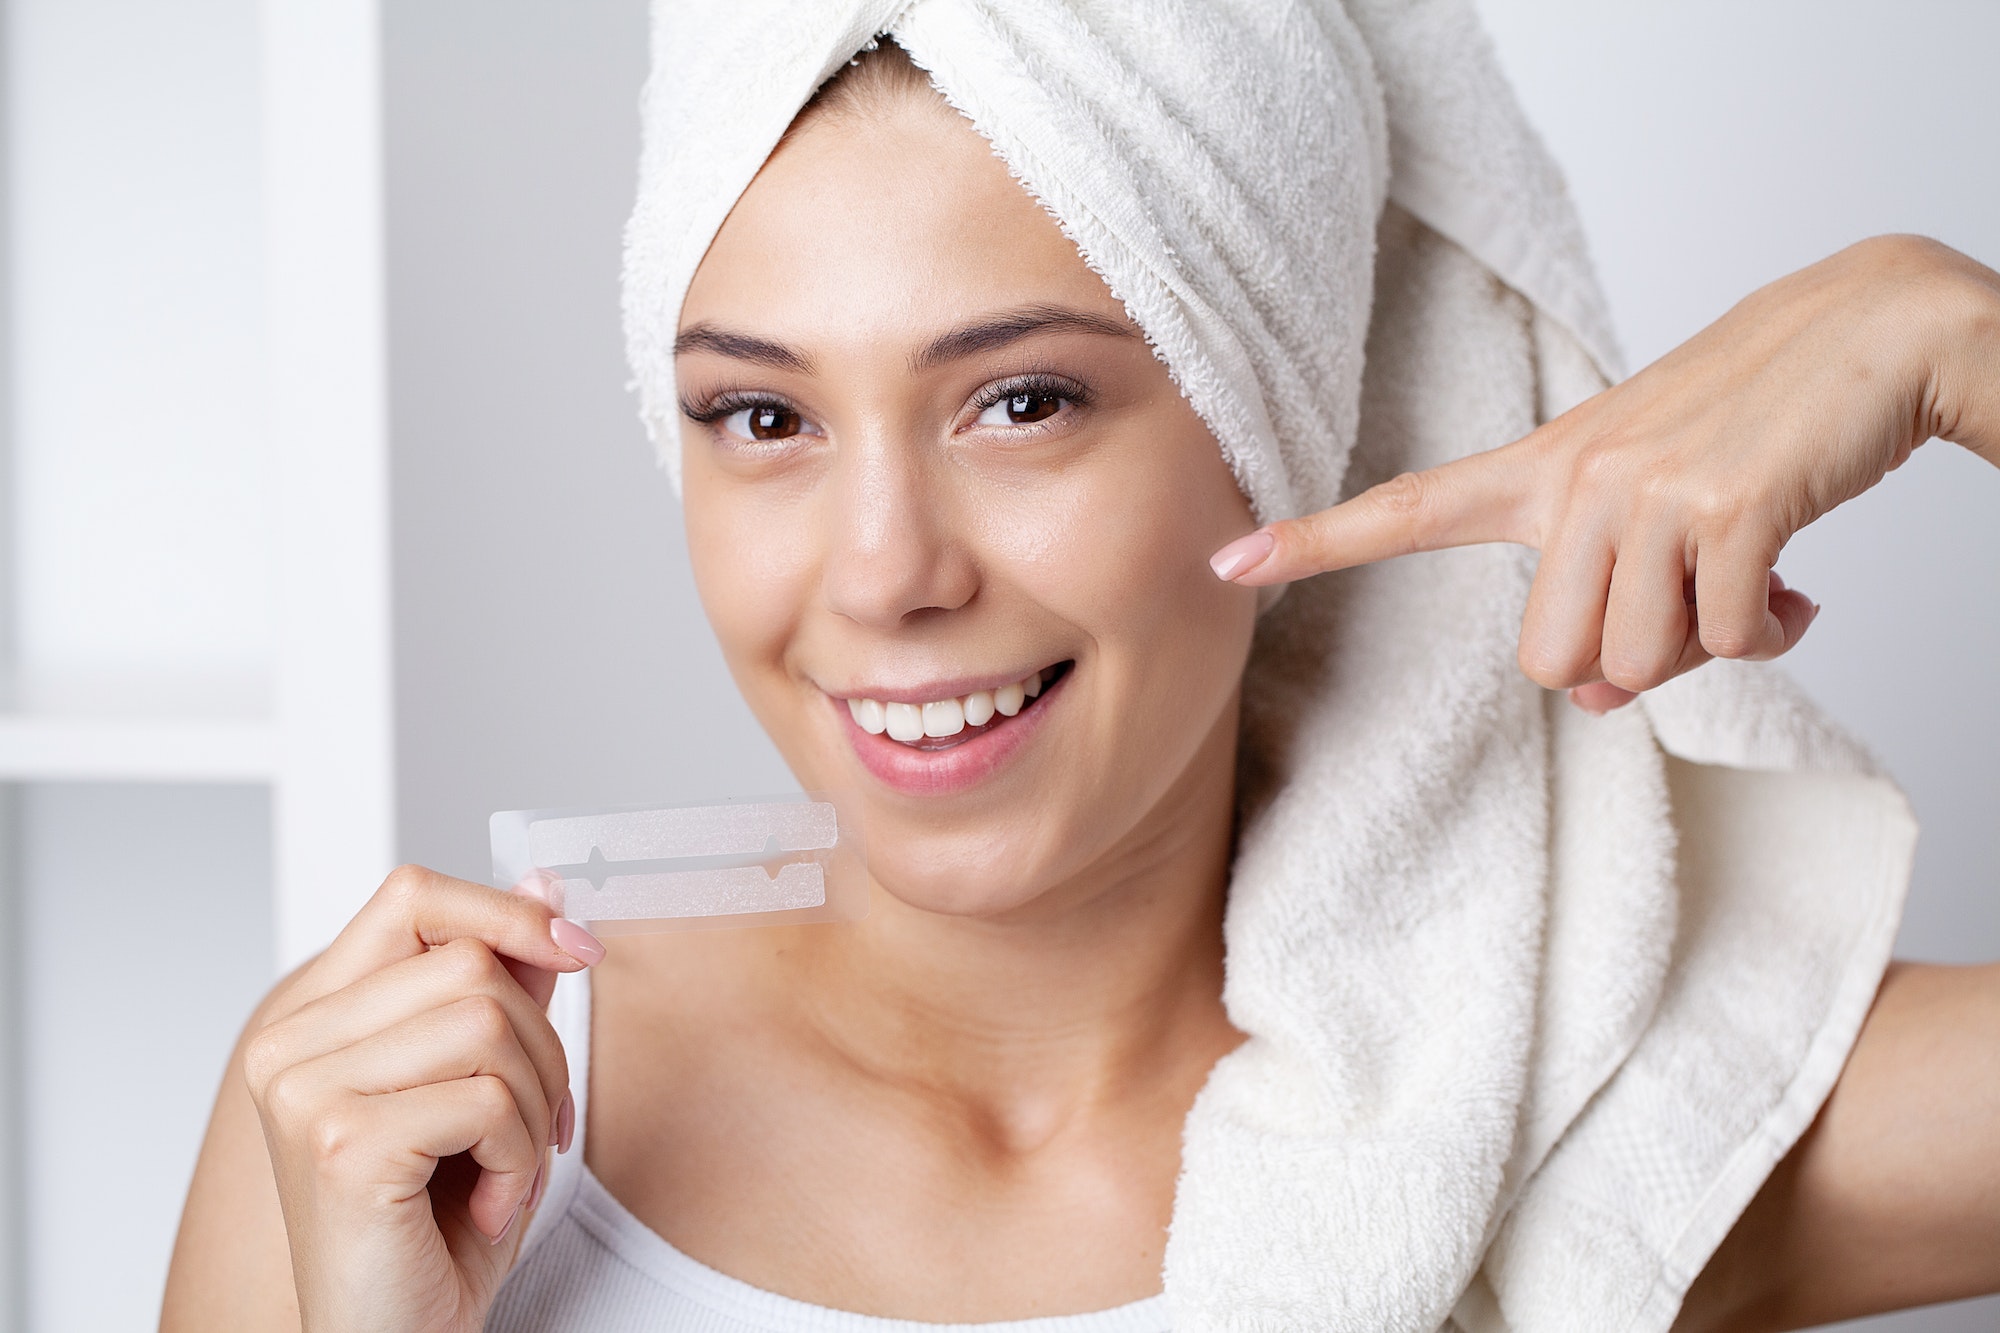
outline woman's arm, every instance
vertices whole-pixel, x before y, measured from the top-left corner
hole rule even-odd
[[[301,1325],[281,1209],[256,1109],[250,1098],[244,1072],[244,1048],[258,1031],[297,1003],[290,998],[301,975],[297,971],[276,986],[247,1024],[223,1077],[186,1200],[168,1277],[160,1325],[162,1333],[225,1328],[292,1330]]]
[[[1676,1328],[1684,1333],[1774,1333],[1925,1304],[2000,1292],[2000,965],[1949,967],[1899,964],[1892,967],[1841,1079],[1814,1125],[1774,1173],[1691,1290]]]

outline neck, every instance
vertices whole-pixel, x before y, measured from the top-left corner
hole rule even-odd
[[[877,889],[873,911],[860,928],[811,934],[781,968],[810,1024],[839,1057],[863,1076],[954,1107],[1019,1148],[1047,1138],[1072,1116],[1127,1094],[1158,1087],[1161,1074],[1188,1068],[1196,1082],[1239,1039],[1221,1010],[1223,914],[1232,841],[1235,709],[1223,716],[1173,790],[1094,868],[1002,917],[968,918],[920,911]]]

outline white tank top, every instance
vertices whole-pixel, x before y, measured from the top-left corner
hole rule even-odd
[[[589,1092],[590,1012],[589,972],[561,977],[548,1012],[567,1053],[575,1099],[575,1136],[570,1153],[554,1156],[551,1177],[518,1259],[486,1320],[487,1333],[820,1333],[920,1333],[944,1329],[977,1330],[981,1333],[1170,1333],[1164,1295],[1099,1312],[1003,1322],[943,1325],[881,1318],[830,1309],[783,1297],[730,1277],[687,1256],[628,1212],[584,1166],[583,1139]]]

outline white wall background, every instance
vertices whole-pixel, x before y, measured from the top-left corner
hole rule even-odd
[[[790,780],[730,686],[692,593],[675,505],[632,417],[616,324],[617,232],[630,199],[646,0],[398,0],[383,7],[396,588],[397,775],[402,855],[477,878],[486,872],[485,817],[493,808],[787,787]],[[80,692],[101,708],[141,688],[231,700],[215,683],[254,678],[270,633],[254,486],[201,487],[203,471],[253,480],[238,389],[254,363],[255,237],[234,210],[256,186],[251,0],[7,0],[9,307],[18,356],[9,415],[24,506],[5,543],[38,574],[12,618],[39,690]],[[1479,0],[1526,102],[1571,176],[1633,365],[1650,360],[1758,284],[1872,231],[1925,230],[1992,262],[2000,258],[2000,190],[1990,64],[2000,45],[2000,7],[1980,0],[1643,0]],[[0,1300],[27,1306],[35,1333],[146,1327],[215,1077],[234,1027],[269,977],[266,802],[255,789],[46,786],[21,792],[9,857],[22,890],[4,980],[26,1000],[14,1016],[30,1284]],[[1950,961],[2000,957],[2000,713],[1987,666],[2000,656],[2000,475],[1933,445],[1887,485],[1797,539],[1784,572],[1826,605],[1794,668],[1898,772],[1927,823],[1904,951]],[[156,448],[113,488],[80,484],[98,438],[140,430]],[[1939,1333],[2000,1328],[2000,1302],[1899,1316],[1870,1327]],[[157,251],[93,244],[90,217],[154,208]],[[88,537],[106,524],[134,525],[157,550],[140,564],[107,562]],[[113,381],[75,373],[95,346],[143,369]],[[194,956],[157,947],[196,911],[209,947]],[[46,118],[40,149],[20,151],[22,107]],[[32,347],[72,349],[44,369]]]
[[[259,114],[255,0],[13,0],[8,6],[7,126],[12,199],[10,281],[14,366],[15,605],[16,702],[38,710],[257,712],[270,657],[270,507],[258,402],[260,286]]]

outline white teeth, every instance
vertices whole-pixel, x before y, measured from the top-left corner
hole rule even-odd
[[[886,716],[886,732],[892,739],[903,742],[913,742],[924,737],[923,710],[914,704],[892,702],[884,705]]]
[[[879,701],[872,699],[850,699],[848,703],[855,722],[871,735],[882,735],[887,730],[887,720],[885,706]]]
[[[926,737],[947,738],[991,722],[995,716],[1013,717],[1043,689],[1042,673],[1038,671],[992,690],[974,691],[966,696],[916,704],[880,701],[869,698],[846,699],[854,723],[872,735],[885,734],[898,742],[913,743]]]
[[[956,698],[924,704],[922,710],[924,733],[927,737],[942,738],[958,734],[965,729],[966,721],[964,710],[960,702]]]

